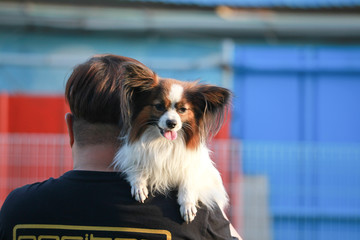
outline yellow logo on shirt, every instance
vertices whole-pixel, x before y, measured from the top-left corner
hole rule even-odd
[[[19,224],[14,227],[13,232],[13,240],[171,240],[171,233],[166,230],[122,227],[108,227],[88,226],[66,225],[28,224]]]

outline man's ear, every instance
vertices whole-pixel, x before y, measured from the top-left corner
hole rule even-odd
[[[74,118],[73,114],[69,113],[66,113],[65,116],[65,120],[67,125],[69,138],[70,142],[70,146],[72,147],[74,143],[74,139],[73,126],[73,122]]]

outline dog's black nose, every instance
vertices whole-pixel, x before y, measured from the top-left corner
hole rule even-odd
[[[166,123],[167,127],[171,129],[173,129],[176,125],[178,123],[174,120],[167,120]]]

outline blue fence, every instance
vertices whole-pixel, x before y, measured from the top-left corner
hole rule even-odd
[[[243,166],[245,175],[266,175],[269,183],[269,202],[273,225],[273,239],[279,240],[283,239],[302,240],[306,239],[329,240],[341,239],[352,240],[359,239],[360,235],[360,144],[348,144],[284,143],[248,142],[244,141],[243,146]]]
[[[235,74],[234,89],[235,95],[232,129],[233,136],[243,140],[243,166],[245,175],[264,175],[268,178],[270,190],[269,202],[273,225],[273,240],[304,239],[328,240],[337,239],[360,239],[360,70],[360,47],[334,47],[294,46],[271,47],[265,46],[237,46],[235,54]]]

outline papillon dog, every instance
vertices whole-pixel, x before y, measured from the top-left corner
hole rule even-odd
[[[123,142],[114,159],[114,167],[124,174],[131,187],[131,194],[138,201],[143,203],[147,198],[149,193],[157,192],[166,194],[170,190],[174,189],[178,190],[178,200],[181,215],[188,224],[194,219],[200,202],[211,210],[217,205],[223,210],[228,203],[228,197],[222,182],[221,176],[210,157],[210,152],[207,146],[208,140],[221,128],[231,97],[231,92],[227,89],[211,85],[161,78],[150,70],[136,64],[130,63],[125,67],[127,72],[122,84],[122,100],[121,104],[122,122],[124,130],[122,134]]]

